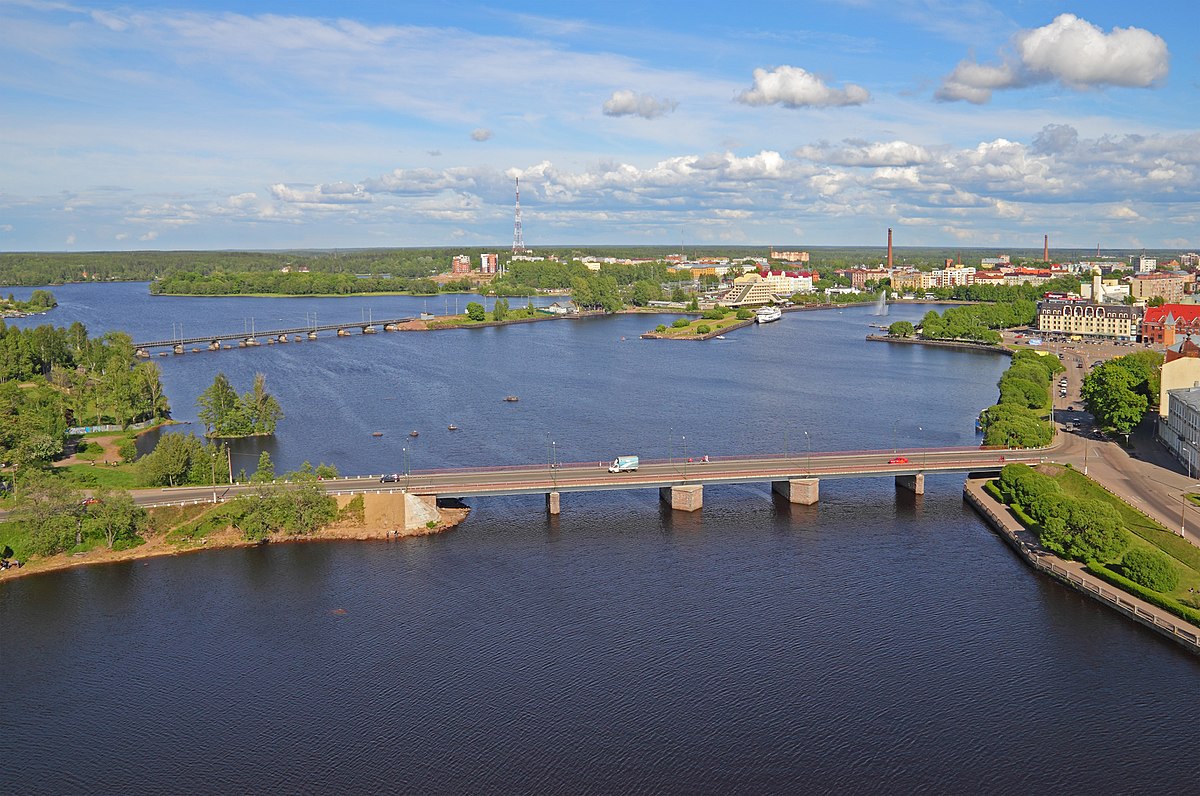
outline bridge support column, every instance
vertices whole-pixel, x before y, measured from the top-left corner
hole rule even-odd
[[[149,358],[150,356],[149,352],[143,348],[139,348],[135,353],[136,356],[140,358]]]
[[[307,333],[307,338],[310,340],[316,340],[318,336],[316,332],[312,331]]]
[[[912,492],[917,495],[923,495],[925,491],[924,483],[925,477],[923,473],[919,473],[914,475],[906,475],[896,476],[895,480],[897,488],[904,488]]]
[[[546,502],[548,514],[556,516],[560,514],[560,493],[557,491],[553,491],[546,494]]]
[[[349,330],[343,328],[337,329],[337,336],[350,336]]]
[[[208,351],[216,351],[221,349],[221,343],[218,341],[212,341],[208,346]]]
[[[785,481],[772,481],[772,491],[786,498],[790,503],[806,505],[815,505],[819,499],[819,479],[811,478],[793,479]]]
[[[673,510],[693,512],[701,509],[703,504],[703,487],[699,485],[679,485],[681,486],[664,487],[660,488],[660,500],[668,502]]]
[[[183,345],[178,344],[173,347],[173,353],[177,355],[181,355],[185,353],[185,349]]]

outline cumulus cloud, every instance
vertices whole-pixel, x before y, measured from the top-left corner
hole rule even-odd
[[[1075,147],[1078,142],[1078,133],[1074,127],[1064,124],[1048,124],[1034,137],[1031,149],[1038,154],[1054,154],[1066,152]]]
[[[638,94],[629,90],[619,90],[613,92],[609,99],[603,103],[603,114],[614,117],[627,116],[638,116],[645,119],[652,119],[673,112],[678,104],[675,100],[664,98],[660,99],[648,94]]]
[[[1154,86],[1167,76],[1169,57],[1166,41],[1141,27],[1115,28],[1108,34],[1095,25],[1072,14],[1063,13],[1046,26],[1020,31],[1012,40],[1012,53],[1000,64],[980,64],[971,59],[961,61],[935,94],[944,101],[962,100],[977,104],[988,103],[994,90],[1008,89],[1055,81],[1072,89],[1112,86],[1145,88]]]
[[[338,182],[330,184],[318,184],[309,188],[297,188],[281,183],[271,185],[269,189],[274,197],[285,202],[312,205],[337,205],[366,203],[372,201],[363,186],[346,182]],[[238,197],[231,197],[230,202],[233,206],[248,203],[254,198],[253,194],[244,194]]]
[[[928,150],[921,146],[903,141],[898,140],[887,142],[845,141],[845,146],[836,148],[825,145],[812,145],[799,148],[795,153],[799,157],[815,161],[839,165],[865,167],[903,167],[921,164],[929,161],[931,156]]]
[[[493,134],[490,129],[481,127],[473,130],[470,135],[471,139],[478,142],[481,142],[489,140]]]
[[[847,84],[843,90],[829,87],[817,76],[802,68],[784,65],[771,70],[758,68],[753,71],[754,86],[738,94],[736,99],[743,104],[754,106],[778,104],[791,108],[812,107],[850,106],[865,104],[871,97],[866,89],[855,84]]]

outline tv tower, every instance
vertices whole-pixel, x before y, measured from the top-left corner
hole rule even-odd
[[[520,254],[526,251],[523,239],[521,212],[519,193],[519,176],[516,179],[516,194],[514,224],[512,252],[515,254]]]

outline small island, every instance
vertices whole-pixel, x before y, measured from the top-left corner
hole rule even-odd
[[[23,317],[29,315],[40,314],[56,307],[58,302],[50,291],[42,290],[34,290],[27,301],[16,300],[13,293],[9,293],[6,298],[0,298],[0,317]]]

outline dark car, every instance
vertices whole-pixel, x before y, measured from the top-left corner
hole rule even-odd
[[[400,478],[399,474],[392,473],[394,474],[384,474],[380,479],[380,483],[391,483],[398,482]]]

